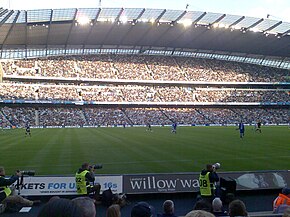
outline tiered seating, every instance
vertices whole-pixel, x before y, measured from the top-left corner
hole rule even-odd
[[[4,75],[35,76],[73,78],[115,79],[142,80],[189,81],[232,82],[285,82],[290,73],[286,70],[250,64],[217,60],[210,60],[181,57],[150,56],[132,55],[91,55],[93,56],[54,57],[39,59],[22,60],[3,62]]]

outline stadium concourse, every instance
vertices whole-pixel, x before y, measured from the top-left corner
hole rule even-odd
[[[0,76],[0,123],[2,128],[22,128],[28,125],[41,128],[58,127],[134,126],[147,125],[170,125],[175,122],[181,125],[222,125],[235,125],[242,120],[246,124],[251,125],[261,122],[265,125],[289,125],[290,107],[289,59],[290,25],[282,21],[213,13],[190,11],[178,11],[155,9],[119,9],[107,8],[40,10],[22,11],[0,8],[0,37],[1,53]],[[176,215],[183,216],[192,209],[197,195],[193,193],[177,194],[163,194],[127,195],[131,203],[122,209],[122,216],[128,216],[133,205],[138,201],[148,201],[160,214],[162,201],[172,199],[176,204]],[[269,214],[272,210],[272,203],[280,189],[237,192],[237,197],[246,203],[248,211],[253,212],[265,211]],[[2,216],[36,216],[42,205],[25,214],[5,213]],[[78,20],[80,14],[88,16],[88,25],[82,27]],[[106,207],[99,205],[96,216],[105,216]],[[126,24],[123,18],[126,13]],[[257,216],[266,216],[261,213]]]

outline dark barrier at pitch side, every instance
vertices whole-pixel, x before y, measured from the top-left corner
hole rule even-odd
[[[167,193],[190,192],[199,192],[199,181],[198,183],[199,173],[174,173],[172,174],[139,174],[117,175],[101,175],[103,174],[96,175],[96,182],[100,183],[101,187],[101,191],[108,189],[110,187],[114,193],[142,194],[147,193]],[[237,184],[237,191],[245,190],[280,189],[290,184],[290,171],[257,171],[253,172],[224,172],[218,173],[220,177],[230,180],[235,180]],[[46,176],[24,177],[24,182],[19,192],[22,195],[30,196],[43,195],[76,195],[75,177],[73,176]]]
[[[179,174],[145,174],[127,175],[123,175],[123,192],[131,194],[154,193],[166,193],[189,192],[199,192],[199,173],[181,173]],[[290,184],[290,172],[286,170],[284,171],[266,171],[244,172],[226,172],[218,173],[220,178],[221,177],[228,179],[232,179],[236,181],[237,185],[237,190],[251,190],[274,189],[279,189],[284,187]]]

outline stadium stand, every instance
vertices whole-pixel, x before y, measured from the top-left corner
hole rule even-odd
[[[287,70],[241,63],[224,61],[211,59],[206,59],[179,57],[173,57],[138,55],[94,55],[92,56],[79,56],[57,57],[51,57],[43,59],[15,60],[3,61],[4,78],[9,75],[25,76],[57,77],[60,78],[83,78],[106,79],[150,80],[183,81],[206,81],[215,82],[219,81],[230,82],[285,82],[286,78],[289,73]]]
[[[241,119],[244,119],[246,124],[253,125],[258,117],[263,117],[263,124],[269,125],[277,125],[282,124],[287,125],[289,118],[289,110],[285,109],[269,109],[223,108],[165,108],[121,108],[123,109],[113,108],[63,108],[55,107],[51,108],[47,107],[45,108],[41,107],[37,108],[31,107],[27,107],[23,108],[19,107],[3,107],[1,110],[4,128],[9,127],[13,125],[19,127],[24,127],[26,123],[30,123],[31,126],[39,127],[56,126],[110,126],[122,126],[123,124],[130,125],[146,125],[149,121],[153,125],[171,125],[173,120],[178,120],[180,125],[236,125]]]
[[[9,61],[2,62],[4,73],[0,96],[0,100],[40,100],[81,101],[105,103],[110,107],[110,103],[122,103],[122,108],[86,108],[82,109],[74,108],[39,108],[31,107],[21,108],[21,106],[11,108],[7,106],[1,109],[4,128],[8,125],[23,126],[28,122],[35,126],[100,126],[133,125],[144,125],[149,122],[156,125],[170,125],[174,120],[178,120],[180,124],[193,125],[220,124],[218,125],[237,124],[241,118],[248,124],[253,124],[257,117],[265,117],[264,124],[288,124],[289,111],[283,105],[289,103],[289,89],[276,88],[274,84],[278,81],[285,81],[289,71],[274,68],[216,60],[212,60],[135,55],[95,55],[93,56],[75,56]],[[282,104],[276,108],[257,108],[253,109],[242,107],[212,108],[201,107],[197,108],[177,108],[158,107],[154,108],[147,107],[141,108],[127,108],[131,102],[152,103],[182,103],[221,103],[247,103],[242,105],[247,107],[251,103],[267,103]],[[206,81],[213,85],[216,81],[225,82],[249,82],[246,87],[222,87],[224,85],[200,87],[185,85],[177,81]],[[109,79],[109,84],[102,84],[84,81],[80,82],[78,78],[91,79]],[[129,82],[136,80],[151,80],[156,81],[156,85],[148,84],[135,84]],[[270,82],[271,86],[262,86],[257,88],[253,85],[257,82]],[[170,81],[177,80],[176,84],[167,86],[158,81]],[[121,79],[129,79],[127,84],[115,83]],[[77,78],[68,82],[65,78]],[[55,82],[52,77],[56,78],[61,82]],[[41,80],[30,78],[41,78]],[[10,75],[14,76],[12,80]]]

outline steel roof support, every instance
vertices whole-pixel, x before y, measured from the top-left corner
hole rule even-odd
[[[89,37],[90,36],[94,26],[96,25],[97,21],[98,18],[102,9],[100,7],[98,11],[99,12],[97,12],[94,20],[90,28],[89,32],[86,37],[83,43],[82,50],[83,48],[83,54],[84,52],[85,46]]]
[[[130,32],[134,26],[133,24],[128,31],[123,37],[120,41],[121,45],[122,43],[127,37]],[[134,24],[137,20],[141,18],[145,11],[145,8],[144,8],[137,17],[136,19],[133,19]]]
[[[195,24],[204,17],[207,13],[205,12],[203,12],[199,17],[195,19],[192,23]],[[174,40],[175,41],[180,38],[180,37],[186,33],[186,31],[187,31],[191,28],[186,29],[188,30],[183,31],[183,33],[182,33],[177,37],[169,42],[168,44],[174,44]]]
[[[50,21],[49,22],[47,35],[46,40],[46,46],[45,51],[46,55],[44,56],[47,56],[48,50],[48,43],[51,27],[52,24],[53,10],[51,10],[50,17]]]
[[[139,39],[134,46],[138,46],[136,45],[145,38],[151,29],[153,27],[150,28],[145,32],[141,38],[139,38]],[[166,9],[164,9],[159,16],[155,19],[155,23],[158,23],[159,21],[165,13],[166,11]]]
[[[187,12],[188,11],[184,11],[177,19],[171,22],[171,25],[173,25],[177,23],[177,21],[181,19]],[[153,44],[157,43],[163,36],[165,34],[171,29],[170,26],[169,26],[165,32],[158,38],[153,42]]]
[[[8,10],[8,9],[3,10],[1,7],[2,11],[0,12],[0,16],[2,16],[9,11]]]
[[[68,34],[65,44],[65,49],[64,47],[65,51],[65,55],[67,52],[67,48],[68,42],[72,29],[76,22],[76,20],[75,20],[77,15],[78,9],[75,9],[75,13],[73,18],[72,21]]]
[[[220,21],[227,15],[225,14],[224,14],[221,16],[213,22],[209,25],[212,25],[219,22]]]
[[[244,29],[247,30],[248,30],[256,26],[264,20],[263,18],[259,20],[253,24],[246,28]]]
[[[135,18],[136,21],[141,18],[145,11],[145,8],[143,8],[143,9],[137,17],[138,18]],[[133,21],[134,23],[134,18]]]
[[[0,27],[5,23],[14,12],[13,10],[11,11],[10,11],[6,17],[0,22]],[[3,46],[2,44],[1,49],[1,57],[2,59],[3,48],[2,50]]]
[[[25,12],[25,58],[27,58],[27,45],[28,33],[28,29],[27,31],[28,25],[27,26],[28,21],[28,17],[27,19],[28,15],[26,14],[28,14],[26,10]]]
[[[9,15],[5,15],[7,16],[2,20],[1,19],[0,26],[0,27],[7,21],[14,12],[12,9],[8,14]]]
[[[8,32],[5,37],[5,38],[1,46],[1,51],[6,42],[11,32],[14,27],[17,20],[20,14],[20,11],[18,10],[17,14],[14,19],[13,22],[10,27]]]
[[[103,46],[104,42],[106,39],[106,37],[107,39],[110,34],[112,30],[116,24],[115,22],[113,26],[112,24],[112,26],[106,35],[105,38],[101,44],[101,48]],[[119,19],[122,14],[124,10],[124,8],[121,8],[120,12],[119,13],[115,19],[115,21],[119,22]]]
[[[187,12],[188,11],[184,11],[176,20],[174,20],[175,23],[182,19],[183,16],[184,18],[184,16]]]
[[[243,16],[237,20],[230,25],[229,24],[229,28],[236,25],[244,19],[245,19],[245,16]]]
[[[159,21],[165,13],[166,11],[166,9],[164,9],[161,13],[155,20],[156,23],[160,22]]]
[[[204,13],[200,15],[197,19],[192,22],[193,23],[195,24],[196,23],[202,19],[207,13],[206,12],[202,12]]]
[[[282,37],[288,35],[286,34],[290,33],[290,29],[288,30],[283,33],[282,33],[281,37],[282,35]]]
[[[281,24],[282,24],[282,21],[279,22],[273,25],[267,29],[264,30],[264,32],[266,32],[270,31],[275,28]]]

